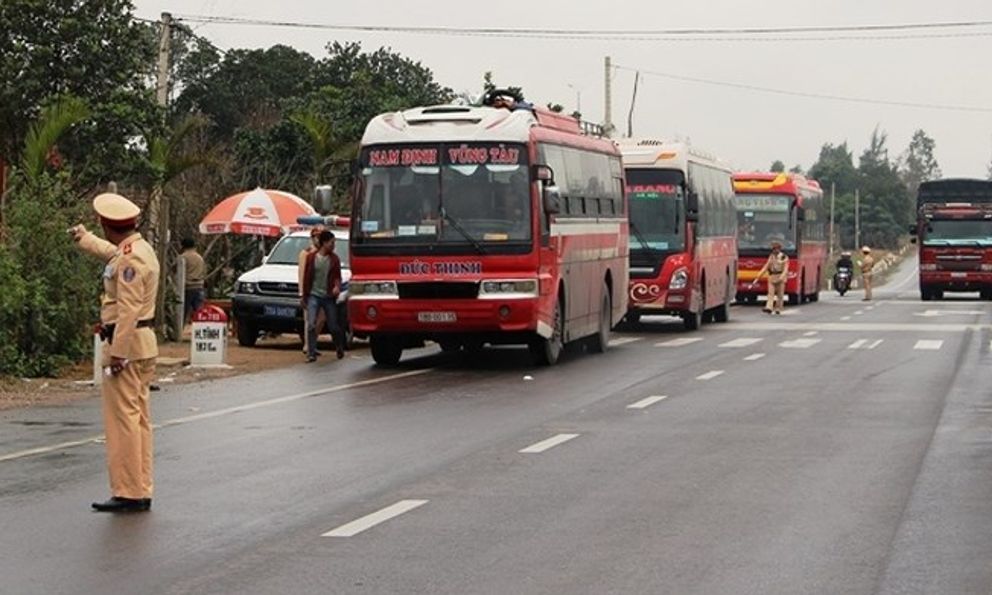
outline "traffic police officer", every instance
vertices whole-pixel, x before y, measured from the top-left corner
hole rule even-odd
[[[871,254],[871,248],[866,245],[862,247],[863,259],[859,262],[864,286],[864,294],[863,301],[870,301],[872,298],[872,280],[875,261]]]
[[[763,311],[781,315],[783,308],[785,287],[788,276],[789,264],[789,258],[782,250],[782,243],[774,240],[771,244],[772,251],[766,263],[758,273],[752,286],[764,275],[768,274],[767,302]]]
[[[152,472],[153,442],[149,408],[149,387],[154,375],[158,346],[153,326],[160,266],[153,248],[136,230],[140,209],[128,199],[116,194],[101,194],[94,199],[93,207],[99,217],[106,240],[99,238],[80,225],[70,229],[79,248],[95,256],[105,263],[103,278],[104,293],[101,300],[101,334],[107,342],[102,355],[105,377],[101,385],[111,499],[93,504],[93,509],[102,512],[137,512],[150,510],[153,487]]]

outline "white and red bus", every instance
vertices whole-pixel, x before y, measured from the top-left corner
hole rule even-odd
[[[624,162],[629,209],[630,245],[630,302],[627,320],[636,323],[642,315],[671,315],[681,317],[686,330],[695,330],[708,318],[722,323],[728,321],[735,290],[737,270],[736,216],[731,168],[684,143],[643,140],[620,142]]]
[[[818,300],[827,258],[827,217],[825,213],[823,193],[818,183],[796,173],[738,173],[733,176],[737,197],[738,247],[740,255],[737,295],[738,301],[754,302],[767,292],[767,279],[762,279],[752,284],[770,253],[771,242],[779,241],[790,260],[790,268],[785,290],[791,304]]]
[[[350,319],[356,335],[370,337],[373,360],[382,365],[396,365],[405,349],[433,339],[446,351],[478,349],[485,344],[527,344],[538,364],[555,364],[566,343],[587,338],[594,351],[606,350],[610,331],[627,310],[628,242],[620,156],[612,142],[583,134],[579,121],[541,108],[515,109],[445,105],[380,115],[369,124],[362,141],[354,195],[351,243]]]

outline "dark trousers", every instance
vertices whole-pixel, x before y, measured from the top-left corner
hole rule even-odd
[[[205,302],[205,290],[202,288],[192,288],[184,290],[184,321],[188,322],[193,313],[202,308]]]

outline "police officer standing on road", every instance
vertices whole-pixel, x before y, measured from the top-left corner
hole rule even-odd
[[[128,199],[116,194],[101,194],[94,199],[93,204],[107,240],[100,239],[80,224],[70,230],[80,249],[94,255],[106,264],[103,274],[104,293],[101,300],[101,334],[107,343],[102,355],[106,376],[101,385],[111,499],[91,504],[94,510],[102,512],[138,512],[150,510],[153,487],[152,472],[153,442],[149,408],[149,386],[154,376],[158,346],[153,327],[160,266],[153,249],[136,230],[140,209]]]
[[[864,286],[864,294],[863,301],[870,301],[872,298],[872,280],[875,261],[871,254],[871,248],[867,245],[862,247],[862,251],[863,259],[859,262]]]
[[[783,310],[785,286],[788,277],[789,263],[789,258],[782,250],[782,243],[774,240],[771,244],[772,251],[766,263],[758,273],[752,286],[764,275],[768,273],[768,282],[767,301],[764,311],[770,313],[781,315]]]

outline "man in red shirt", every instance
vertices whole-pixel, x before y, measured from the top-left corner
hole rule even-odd
[[[323,230],[317,238],[317,250],[307,255],[304,267],[303,276],[301,305],[307,311],[307,362],[315,362],[317,355],[317,322],[319,312],[324,312],[328,326],[331,332],[339,359],[343,359],[345,338],[338,320],[336,302],[341,292],[342,280],[340,258],[334,253],[335,237],[331,231]]]

